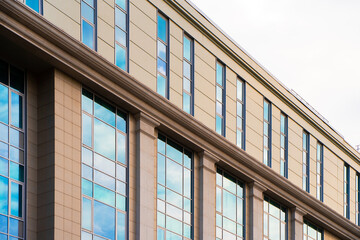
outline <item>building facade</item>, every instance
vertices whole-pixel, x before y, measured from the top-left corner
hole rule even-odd
[[[256,239],[326,239],[360,239],[360,154],[353,148],[320,116],[273,77],[194,6],[185,0],[1,0],[0,8],[0,240],[29,239],[60,239],[93,240],[153,239],[164,240],[193,239]]]

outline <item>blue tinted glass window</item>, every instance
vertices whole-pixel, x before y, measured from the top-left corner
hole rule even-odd
[[[272,200],[267,197],[265,197],[264,202],[264,222],[263,220],[264,227],[263,225],[264,238],[269,239],[286,239],[287,237],[287,209],[279,204]]]
[[[3,214],[7,215],[8,213],[8,204],[9,204],[8,200],[8,196],[9,182],[7,178],[0,176],[0,213]]]
[[[319,141],[317,144],[317,148],[316,167],[316,196],[318,200],[323,201],[323,146]]]
[[[89,47],[89,48],[94,49],[95,45],[94,26],[90,25],[89,23],[84,20],[82,20],[82,42]]]
[[[94,201],[94,217],[93,221],[94,227],[94,233],[100,236],[105,237],[112,240],[115,239],[115,220],[116,214],[115,209],[111,207],[97,201]]]
[[[168,39],[167,34],[168,34],[167,32],[167,28],[168,20],[164,17],[160,15],[158,15],[158,37],[165,43],[167,43],[167,37]]]
[[[19,217],[22,217],[22,185],[17,184],[13,182],[11,184],[11,215]]]
[[[288,161],[288,152],[287,148],[288,146],[287,127],[287,117],[285,114],[281,113],[280,118],[280,173],[282,176],[287,177],[288,165],[287,163]]]
[[[303,139],[302,158],[303,161],[302,166],[302,172],[303,186],[303,190],[307,191],[308,192],[310,191],[309,186],[309,160],[310,162],[309,155],[309,135],[308,133],[304,131],[303,134]]]
[[[165,97],[166,95],[166,81],[165,77],[159,74],[158,73],[157,82],[157,93],[158,93],[163,96]]]
[[[26,5],[27,5],[35,11],[39,13],[40,13],[40,1],[38,0],[26,0]]]
[[[4,123],[8,124],[9,120],[9,91],[8,87],[4,86],[5,85],[0,84],[0,121]]]
[[[157,19],[158,17],[157,28],[158,28],[157,35],[157,56],[158,54],[157,63],[157,70],[158,74],[157,81],[157,92],[161,95],[165,97],[168,97],[168,75],[167,77],[169,69],[168,56],[168,19],[163,16],[159,14],[158,15]]]
[[[188,113],[193,115],[193,98],[194,92],[193,94],[194,74],[194,66],[193,58],[194,60],[193,51],[193,39],[188,36],[185,34],[183,38],[183,110]]]
[[[83,198],[82,207],[82,228],[84,228],[90,230],[92,229],[92,201],[86,198]]]
[[[115,3],[116,3],[115,12],[115,26],[116,24],[115,31],[115,64],[119,67],[125,71],[128,71],[128,65],[127,67],[128,57],[128,25],[129,19],[127,12],[127,0],[116,0]]]
[[[215,131],[221,135],[225,136],[225,101],[224,103],[225,97],[225,86],[224,82],[225,76],[225,71],[224,67],[221,63],[217,62],[216,65],[216,88],[215,86],[216,92],[216,126]]]
[[[126,9],[126,2],[128,1],[124,0],[115,0],[115,3],[124,10]]]
[[[125,31],[127,30],[126,25],[126,14],[121,10],[119,8],[115,8],[115,24],[123,30]]]
[[[116,54],[116,65],[122,69],[124,70],[128,69],[126,68],[127,64],[127,58],[126,49],[116,44],[116,50],[115,48]]]
[[[306,240],[323,240],[323,230],[317,226],[313,224],[306,220],[304,220],[303,229],[303,239]]]
[[[126,46],[127,36],[126,37],[126,32],[117,27],[115,29],[115,40],[123,46]]]
[[[17,94],[13,92],[11,92],[11,124],[16,127],[21,128],[22,128],[22,117],[23,119],[22,112],[22,97]]]
[[[81,9],[82,17],[89,21],[89,23],[94,24],[94,19],[95,21],[94,17],[95,17],[94,15],[95,13],[93,8],[91,7],[86,3],[82,1],[81,4]]]
[[[23,222],[16,219],[10,218],[9,221],[9,233],[12,235],[20,237],[23,237]]]
[[[268,166],[271,167],[271,103],[266,100],[264,100],[264,106],[263,104],[264,110],[263,108],[264,113],[263,128],[264,133],[263,138],[263,163]]]
[[[245,82],[239,78],[237,80],[237,122],[236,126],[237,126],[236,136],[237,140],[236,142],[237,146],[238,146],[244,150],[245,150],[245,97]]]
[[[95,119],[94,120],[94,150],[104,156],[112,160],[115,160],[115,129],[109,125],[99,120]]]

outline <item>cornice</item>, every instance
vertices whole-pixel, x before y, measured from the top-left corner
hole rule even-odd
[[[0,5],[0,27],[10,31],[37,50],[37,54],[46,59],[56,68],[62,70],[79,81],[86,80],[94,83],[125,102],[138,112],[142,112],[149,116],[166,128],[172,130],[215,157],[235,167],[245,175],[257,182],[261,182],[269,191],[275,192],[295,206],[298,206],[326,225],[344,239],[353,239],[360,238],[360,229],[352,223],[287,180],[227,140],[210,129],[190,115],[185,113],[169,101],[156,93],[137,80],[82,44],[53,25],[40,16],[34,13],[22,4],[12,0],[1,0]]]

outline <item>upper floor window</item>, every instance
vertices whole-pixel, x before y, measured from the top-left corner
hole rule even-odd
[[[96,0],[81,0],[81,38],[82,42],[90,48],[94,50],[96,50],[96,20],[97,16],[96,11]]]
[[[309,192],[309,153],[309,133],[308,133],[305,131],[303,131],[302,150],[302,162],[303,160],[302,167],[302,186],[303,190]]]
[[[360,174],[358,173],[356,173],[355,194],[356,195],[355,198],[355,214],[356,224],[360,226]]]
[[[281,113],[280,118],[280,173],[282,176],[287,178],[288,176],[288,117],[283,113]]]
[[[158,154],[157,155],[157,238],[162,240],[167,239],[183,239],[185,240],[193,238],[192,223],[193,204],[192,200],[193,184],[193,175],[192,171],[193,167],[192,157],[192,153],[173,141],[163,135],[159,135],[157,149]]]
[[[82,188],[82,215],[81,226],[82,230],[81,234],[83,239],[127,239],[127,209],[128,203],[127,199],[128,183],[127,171],[128,157],[127,115],[119,109],[110,104],[87,90],[83,89],[82,100],[82,176],[81,184]]]
[[[115,64],[119,67],[125,71],[128,71],[128,0],[116,0],[115,3]]]
[[[225,136],[225,92],[225,69],[224,65],[217,61],[216,66],[216,132],[223,136]]]
[[[273,240],[271,239],[283,240],[287,239],[287,210],[285,207],[278,203],[272,200],[268,197],[264,197],[264,217],[263,224],[264,240],[266,239]]]
[[[343,203],[344,210],[344,217],[350,219],[350,168],[348,164],[344,163],[344,182],[343,180],[344,186],[343,190],[344,194],[343,196],[344,204]]]
[[[318,142],[317,145],[317,149],[316,168],[316,185],[317,183],[316,191],[316,195],[318,200],[323,201],[323,146],[322,144]]]
[[[164,97],[168,98],[169,93],[169,35],[169,23],[168,19],[159,13],[158,12],[157,19],[157,92]]]
[[[322,240],[323,238],[323,230],[315,225],[305,220],[304,219],[303,230],[303,240]]]
[[[219,169],[218,168],[216,176],[216,239],[236,239],[240,240],[245,238],[245,194],[244,187],[243,183],[234,177]]]
[[[263,163],[270,167],[271,167],[271,141],[271,130],[272,132],[271,119],[272,114],[271,111],[271,103],[265,99],[264,102],[264,107],[263,112],[264,110],[263,116],[264,114],[263,129],[263,134],[264,132],[263,139]]]
[[[242,79],[238,78],[237,81],[237,130],[236,134],[237,140],[236,142],[238,146],[244,150],[245,150],[245,83]]]
[[[195,113],[193,111],[194,99],[194,50],[193,52],[194,46],[194,42],[192,38],[191,38],[186,34],[184,34],[183,41],[183,110],[188,113],[192,115]]]
[[[20,0],[32,9],[38,13],[42,14],[42,0]]]
[[[24,147],[25,139],[25,118],[24,114],[25,102],[24,72],[1,61],[0,62],[0,239],[24,239],[25,225],[24,223],[26,210],[25,207],[25,178],[24,174],[25,168],[26,155]]]

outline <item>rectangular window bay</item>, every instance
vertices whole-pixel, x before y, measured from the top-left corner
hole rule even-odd
[[[165,98],[169,98],[168,94],[169,88],[169,31],[169,21],[166,17],[159,13],[158,12],[157,19],[157,92]]]
[[[263,123],[263,163],[271,168],[272,164],[271,157],[272,156],[271,151],[271,144],[272,146],[271,137],[271,133],[272,129],[271,122],[272,115],[271,110],[271,104],[268,100],[264,99],[263,108],[263,118],[264,116]]]
[[[264,240],[267,239],[271,240],[273,239],[282,240],[286,240],[288,232],[287,231],[288,218],[287,213],[287,208],[285,207],[273,200],[268,197],[264,197],[264,217],[263,224]]]
[[[96,0],[81,0],[81,40],[85,45],[94,50],[96,50],[96,35],[97,21],[96,4]]]
[[[194,47],[194,43],[193,39],[186,34],[184,34],[183,41],[183,110],[188,113],[192,115],[194,114],[193,111],[194,106],[193,108],[194,101],[193,97],[194,93],[193,94],[194,84],[194,53],[193,51]]]
[[[216,92],[216,107],[215,111],[216,115],[216,124],[215,129],[217,133],[223,136],[225,136],[225,116],[226,106],[225,102],[226,90],[225,86],[226,82],[225,73],[225,66],[217,60],[216,65],[216,84],[215,88]]]
[[[116,43],[115,50],[115,64],[119,67],[125,71],[128,71],[128,30],[129,29],[128,25],[129,21],[128,9],[128,0],[118,0],[116,1],[115,2],[115,45]]]

